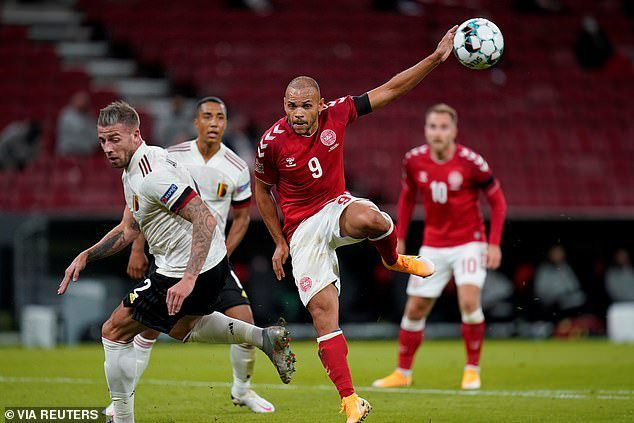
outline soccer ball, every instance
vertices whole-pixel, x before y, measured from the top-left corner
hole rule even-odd
[[[454,37],[454,53],[460,62],[468,68],[477,70],[486,69],[498,62],[504,50],[504,40],[501,32],[497,26],[492,22],[483,18],[474,18],[466,21],[459,26]]]

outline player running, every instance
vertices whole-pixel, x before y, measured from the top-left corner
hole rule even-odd
[[[125,248],[142,232],[155,259],[156,270],[129,292],[102,327],[102,338],[105,354],[104,368],[111,398],[114,403],[114,420],[118,423],[134,422],[134,391],[137,361],[133,341],[134,337],[149,328],[165,333],[184,342],[197,342],[238,344],[247,343],[261,348],[273,362],[284,384],[290,382],[294,368],[294,360],[288,342],[288,332],[281,325],[263,329],[214,311],[214,305],[230,271],[223,237],[214,217],[197,194],[195,182],[185,168],[170,159],[162,148],[146,146],[140,135],[138,113],[126,103],[116,101],[100,111],[97,125],[99,142],[112,167],[124,169],[122,176],[126,206],[121,222],[96,244],[78,255],[67,269],[58,290],[59,295],[63,295],[71,281],[76,281],[87,263],[109,256]]]
[[[247,164],[222,142],[223,135],[227,125],[227,111],[225,103],[217,97],[205,97],[198,101],[194,123],[198,133],[198,138],[168,148],[168,157],[184,166],[198,183],[201,198],[216,220],[224,241],[225,228],[230,209],[233,214],[233,222],[225,243],[228,258],[243,239],[250,222],[249,206],[251,199],[250,173]],[[255,413],[269,413],[275,411],[275,407],[252,390],[250,380],[255,366],[256,350],[254,346],[247,344],[234,345],[230,347],[230,359],[233,369],[233,384],[231,390],[231,397],[234,404],[247,407]],[[218,302],[215,306],[215,310],[235,319],[254,324],[253,315],[247,295],[230,264],[230,269],[225,284],[219,294]],[[134,337],[134,346],[137,353],[137,376],[134,384],[138,382],[149,362],[151,350],[160,332],[150,329]],[[144,252],[145,240],[142,234],[133,242],[128,267],[128,275],[137,280],[144,278],[149,264]],[[113,415],[113,403],[105,411],[105,415]]]
[[[482,156],[455,142],[457,131],[457,111],[448,105],[438,104],[431,107],[426,113],[425,136],[428,144],[413,149],[406,154],[403,163],[402,188],[398,204],[398,251],[405,252],[405,241],[417,193],[421,194],[425,211],[425,224],[423,244],[419,252],[435,262],[436,273],[424,281],[415,275],[410,277],[407,291],[408,297],[399,335],[398,367],[392,374],[373,383],[375,387],[393,387],[410,386],[412,382],[412,365],[415,353],[422,341],[425,321],[434,304],[453,274],[457,288],[459,305],[462,317],[462,336],[465,343],[467,358],[461,385],[463,389],[480,389],[479,361],[485,327],[480,299],[487,268],[497,269],[501,262],[500,242],[506,213],[506,202],[499,182]],[[488,245],[478,199],[480,190],[484,192],[491,208],[491,220]]]
[[[346,191],[343,167],[344,128],[359,117],[381,108],[413,89],[438,65],[450,55],[456,26],[446,33],[432,54],[414,66],[400,73],[384,84],[358,97],[347,96],[325,104],[316,81],[307,77],[298,77],[290,82],[284,96],[285,117],[277,121],[263,136],[258,146],[255,168],[255,191],[257,205],[276,245],[272,261],[274,272],[280,281],[285,275],[283,266],[290,253],[293,264],[293,274],[301,300],[311,314],[317,334],[318,352],[323,365],[342,398],[341,411],[346,413],[348,422],[362,421],[371,410],[370,404],[355,393],[346,357],[348,348],[338,322],[340,281],[336,248],[368,239],[376,247],[387,268],[426,277],[433,273],[433,264],[426,259],[396,254],[397,238],[391,218],[368,200],[354,197]],[[285,222],[282,230],[271,190],[276,185]]]
[[[179,144],[168,148],[168,156],[186,168],[198,184],[201,198],[218,223],[220,232],[224,237],[226,224],[230,209],[233,213],[233,223],[225,242],[228,258],[242,240],[250,223],[249,207],[251,198],[250,174],[247,164],[221,142],[227,125],[227,109],[223,101],[216,97],[206,97],[198,101],[194,123],[198,133],[197,139]],[[250,381],[255,365],[256,350],[254,346],[246,344],[230,346],[230,358],[233,369],[233,383],[231,391],[232,402],[237,405],[244,406],[257,413],[268,413],[276,411],[274,406],[252,390]],[[233,318],[254,324],[253,317],[248,298],[237,276],[230,266],[230,271],[215,306],[215,310]],[[137,376],[135,380],[136,385],[148,364],[153,345],[161,332],[150,329],[134,337],[134,346],[137,353]],[[144,252],[145,238],[141,235],[133,242],[128,267],[128,275],[137,280],[144,278],[149,264]],[[109,404],[104,413],[109,416],[113,415],[113,404]]]

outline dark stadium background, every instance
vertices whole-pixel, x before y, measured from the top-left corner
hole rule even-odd
[[[93,114],[113,99],[124,98],[141,111],[142,133],[147,143],[154,143],[154,126],[169,113],[172,96],[181,95],[186,101],[212,94],[228,102],[230,124],[240,121],[240,134],[255,145],[261,132],[281,115],[283,89],[291,78],[304,73],[317,79],[326,100],[367,91],[429,54],[448,27],[478,15],[496,22],[505,36],[505,54],[496,68],[478,72],[463,68],[453,56],[410,94],[384,110],[363,118],[349,129],[346,142],[346,177],[352,193],[375,200],[395,216],[401,158],[409,149],[424,142],[422,128],[425,108],[436,102],[446,102],[459,110],[459,140],[484,155],[503,185],[510,209],[503,239],[503,273],[512,283],[513,293],[508,300],[513,310],[488,330],[491,335],[549,336],[556,326],[543,333],[532,329],[531,323],[545,319],[556,324],[563,316],[544,316],[534,294],[530,270],[546,259],[549,247],[561,243],[588,299],[584,307],[568,317],[593,316],[595,320],[578,319],[581,334],[605,335],[606,312],[611,302],[604,285],[605,273],[619,247],[634,252],[634,106],[634,22],[632,2],[613,0],[515,0],[430,0],[406,2],[372,0],[242,2],[237,0],[154,0],[71,0],[63,1],[4,1],[0,14],[0,134],[15,121],[34,123],[42,132],[23,163],[14,149],[0,144],[0,332],[19,332],[23,307],[29,304],[48,306],[62,315],[66,305],[54,292],[66,266],[79,251],[95,243],[116,222],[124,206],[119,171],[110,169],[100,153],[83,156],[56,153],[56,119],[75,92],[89,92]],[[343,323],[398,323],[405,300],[406,277],[384,271],[375,252],[365,245],[339,249],[343,284],[341,317]],[[295,324],[309,322],[290,279],[276,283],[270,265],[273,245],[253,203],[251,227],[233,259],[252,301],[257,323],[268,324],[282,315]],[[116,304],[129,284],[125,274],[126,253],[90,265],[83,275],[106,283],[107,304]],[[460,322],[455,297],[450,286],[431,317],[440,335],[454,333],[442,322]],[[419,247],[423,222],[419,208],[407,242],[410,253]],[[582,36],[582,27],[591,16],[600,27],[595,44]],[[87,322],[81,337],[92,337],[99,321]],[[29,147],[31,138],[19,141]]]

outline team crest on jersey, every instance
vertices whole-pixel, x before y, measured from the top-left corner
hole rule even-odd
[[[223,198],[227,193],[228,187],[228,185],[224,183],[219,183],[217,187],[217,195],[219,198]]]
[[[310,289],[312,285],[312,281],[310,277],[306,276],[305,276],[300,279],[299,284],[300,289],[304,292],[306,292]]]
[[[139,209],[139,204],[137,195],[133,195],[132,201],[133,211],[133,212],[137,212]]]
[[[321,142],[326,146],[330,146],[334,144],[336,142],[337,136],[336,138],[336,134],[333,130],[329,129],[325,129],[321,134],[320,137]]]
[[[296,165],[294,157],[289,157],[285,159],[287,169],[288,168],[295,167]]]
[[[427,172],[423,171],[420,171],[418,174],[418,180],[422,183],[427,183],[428,181],[428,176]]]
[[[458,171],[453,171],[449,173],[448,178],[448,182],[451,190],[455,191],[459,190],[463,182],[463,178],[462,174]]]

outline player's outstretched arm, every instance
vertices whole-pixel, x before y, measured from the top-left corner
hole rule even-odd
[[[179,282],[168,289],[166,301],[169,315],[173,315],[179,312],[185,298],[193,291],[196,280],[207,258],[215,228],[217,223],[214,217],[197,194],[180,210],[179,215],[185,219],[192,223],[192,243],[190,257],[186,267],[184,275]]]
[[[131,214],[127,207],[124,211],[122,221],[97,243],[88,249],[80,253],[73,261],[67,269],[58,289],[58,295],[64,294],[71,280],[74,282],[78,279],[80,273],[85,267],[88,262],[94,261],[114,254],[126,247],[139,235],[140,231],[138,224]]]
[[[227,256],[230,256],[243,239],[250,223],[250,207],[243,207],[237,208],[233,207],[233,222],[226,239]]]
[[[285,275],[283,266],[289,255],[289,248],[283,234],[275,202],[271,192],[272,186],[267,184],[256,178],[255,181],[255,191],[256,203],[260,213],[276,245],[276,248],[272,258],[273,269],[278,280],[281,280]]]
[[[376,111],[410,91],[418,85],[436,66],[445,61],[451,52],[453,45],[453,39],[458,26],[454,26],[447,32],[439,43],[435,51],[430,55],[412,67],[399,73],[384,84],[368,92],[369,99],[372,111]]]

